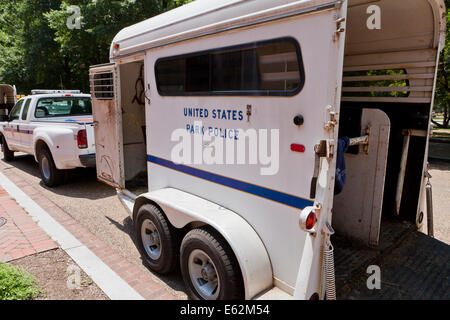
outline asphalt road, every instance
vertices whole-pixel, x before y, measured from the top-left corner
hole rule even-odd
[[[8,168],[28,181],[43,194],[81,223],[98,237],[113,247],[129,261],[151,273],[143,264],[139,253],[135,246],[131,220],[118,198],[114,189],[97,181],[95,169],[83,169],[75,170],[69,174],[67,183],[53,189],[47,188],[41,181],[37,164],[32,156],[16,154],[16,160],[10,163],[6,163],[1,159],[0,164],[0,169]],[[450,245],[450,196],[450,163],[433,161],[431,171],[433,188],[435,237]],[[184,285],[180,275],[162,276],[153,274],[153,276],[163,282],[180,297],[185,298]],[[427,228],[426,223],[422,231],[426,233]]]

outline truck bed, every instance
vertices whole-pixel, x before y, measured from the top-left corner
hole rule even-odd
[[[339,236],[334,236],[332,240],[335,248],[337,299],[377,299],[381,300],[402,299],[450,299],[450,246],[442,242],[417,231],[414,225],[407,223],[400,223],[383,218],[381,230],[380,245],[376,248],[363,247]],[[381,290],[368,290],[366,283],[368,276],[366,270],[369,265],[378,265],[381,269]]]

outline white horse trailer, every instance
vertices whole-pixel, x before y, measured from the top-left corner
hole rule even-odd
[[[16,87],[11,85],[5,84],[0,84],[0,121],[4,121],[7,117],[7,116],[17,101],[17,96]]]
[[[381,220],[391,218],[399,224],[406,220],[420,228],[425,210],[425,181],[431,113],[439,54],[444,44],[446,26],[444,2],[440,0],[199,0],[124,29],[113,40],[110,53],[111,63],[90,68],[96,143],[98,179],[118,188],[121,199],[130,207],[140,251],[151,269],[160,273],[170,272],[179,264],[190,297],[198,299],[286,299],[335,298],[333,254],[330,236],[334,231],[369,246],[376,246],[383,231]],[[335,197],[337,165],[339,138],[350,137],[350,147],[345,155],[347,180],[342,192]]]

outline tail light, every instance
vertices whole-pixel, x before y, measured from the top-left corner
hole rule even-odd
[[[310,230],[315,226],[317,219],[316,215],[314,211],[312,211],[307,217],[306,221],[305,226],[307,230]]]
[[[310,298],[311,301],[315,301],[320,300],[319,294],[318,293],[314,293]]]
[[[77,138],[78,148],[80,149],[84,149],[88,148],[87,134],[86,130],[80,130],[78,133]]]
[[[310,232],[314,232],[314,230],[313,229],[317,222],[317,214],[318,208],[314,207],[307,207],[305,208],[304,208],[300,216],[300,220],[299,223],[301,228],[305,231]]]

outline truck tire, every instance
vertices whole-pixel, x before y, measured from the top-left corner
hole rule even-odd
[[[39,168],[41,175],[42,180],[47,187],[53,187],[57,186],[62,183],[64,176],[64,171],[57,169],[55,165],[51,154],[49,150],[44,147],[39,153],[38,158],[39,164]]]
[[[144,204],[139,210],[136,218],[135,227],[135,233],[137,237],[137,246],[142,256],[144,263],[152,270],[160,274],[167,274],[175,270],[178,265],[179,245],[179,238],[177,230],[170,224],[160,209],[154,205],[150,204]]]
[[[182,242],[181,247],[180,262],[182,275],[190,298],[196,300],[241,300],[245,298],[243,283],[240,267],[232,250],[222,236],[212,229],[207,227],[191,230],[185,237]]]
[[[14,151],[11,151],[8,147],[6,140],[3,135],[1,138],[2,147],[3,157],[6,162],[9,162],[14,160]]]

